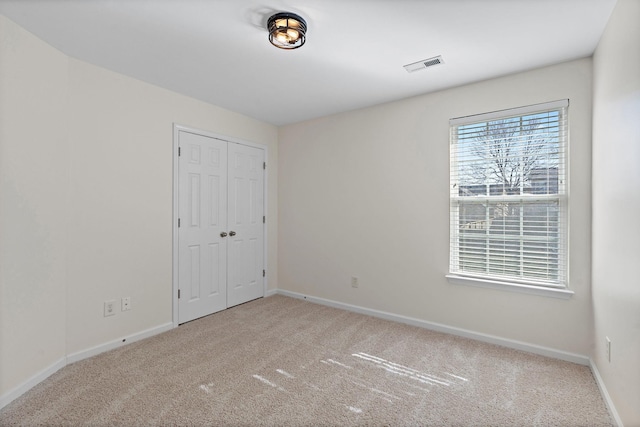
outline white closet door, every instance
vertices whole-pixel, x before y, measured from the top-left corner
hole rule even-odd
[[[180,294],[178,308],[179,323],[183,323],[227,308],[227,238],[220,235],[227,231],[227,142],[205,136],[179,131],[179,144],[181,152],[179,159],[179,193],[178,197],[180,225],[178,230],[179,248],[178,274]]]
[[[229,232],[227,294],[227,306],[230,307],[264,296],[263,277],[263,242],[264,189],[263,185],[264,175],[263,163],[264,159],[264,150],[248,146],[233,143],[229,143],[228,150],[228,226]]]

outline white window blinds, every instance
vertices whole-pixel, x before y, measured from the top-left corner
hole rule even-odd
[[[566,159],[568,138],[567,110],[568,99],[549,103],[454,119],[450,121],[451,141],[450,172],[450,227],[451,233],[450,256],[450,272],[459,275],[551,287],[566,288],[567,280]]]

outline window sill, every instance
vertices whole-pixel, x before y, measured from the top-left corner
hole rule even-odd
[[[447,274],[446,277],[449,283],[457,285],[463,285],[479,287],[500,290],[536,295],[540,296],[564,299],[568,299],[572,297],[574,293],[573,291],[566,289],[561,289],[549,288],[532,285],[513,283],[504,282],[487,279],[474,278],[452,274]]]

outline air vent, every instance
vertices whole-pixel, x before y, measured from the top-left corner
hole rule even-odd
[[[410,73],[438,65],[444,63],[441,55],[436,57],[430,58],[410,64],[404,65],[405,70]]]

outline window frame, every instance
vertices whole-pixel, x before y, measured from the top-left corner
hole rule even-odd
[[[574,293],[569,288],[569,249],[568,245],[569,229],[568,217],[569,169],[569,122],[568,115],[569,99],[562,100],[450,119],[450,188],[450,229],[449,272],[446,276],[450,283],[483,287],[561,298],[569,298]],[[554,111],[559,111],[558,121],[561,126],[562,136],[558,165],[558,192],[542,196],[520,193],[516,197],[490,194],[480,196],[479,199],[494,203],[502,199],[518,201],[522,209],[527,202],[535,204],[547,199],[558,203],[558,249],[562,262],[558,266],[560,270],[557,283],[548,279],[542,280],[512,275],[493,275],[488,272],[481,274],[477,272],[461,270],[459,265],[460,237],[460,209],[466,196],[460,196],[459,189],[455,187],[458,183],[457,144],[457,131],[460,126],[489,122]],[[490,257],[485,254],[485,263]],[[484,185],[490,185],[489,181],[485,181]],[[522,245],[519,251],[522,257]],[[485,236],[490,236],[489,231]]]

